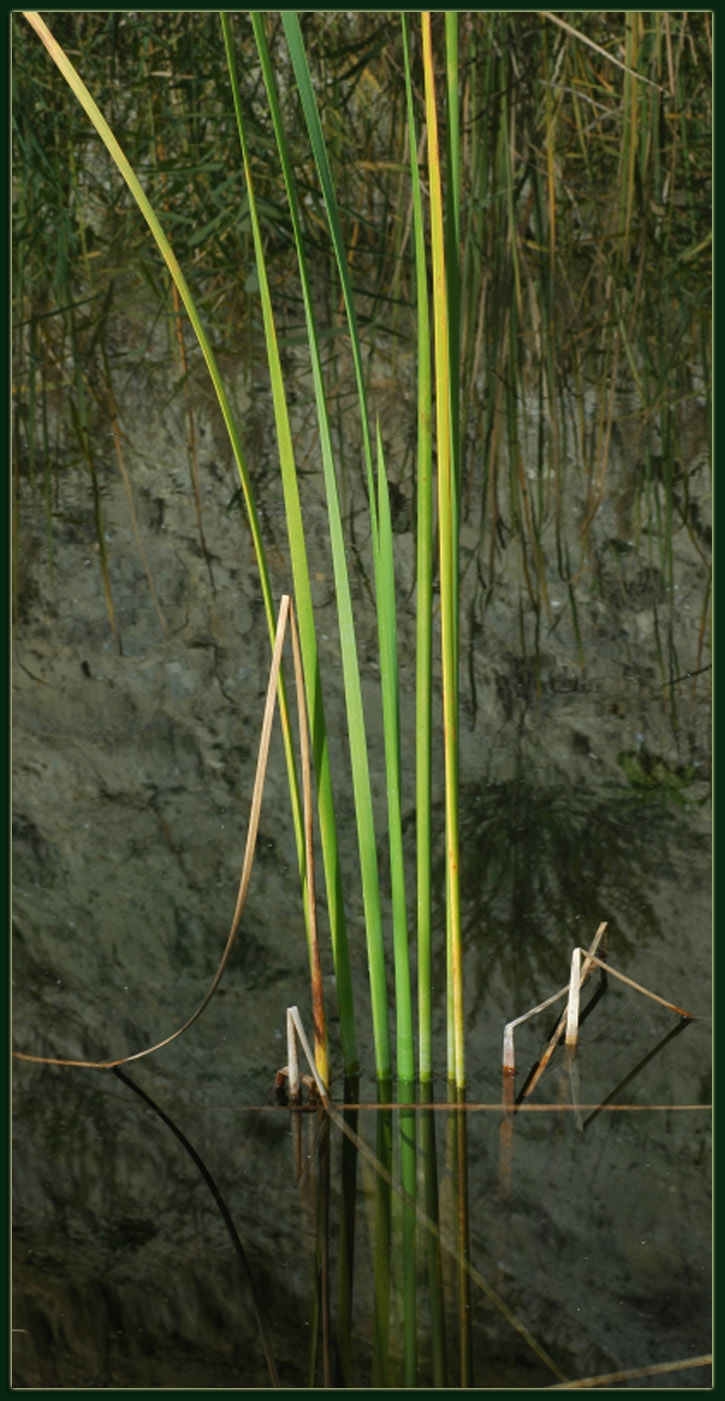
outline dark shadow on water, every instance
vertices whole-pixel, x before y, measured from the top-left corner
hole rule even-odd
[[[543,784],[523,766],[512,779],[464,786],[460,809],[462,933],[469,958],[471,996],[466,1009],[472,1025],[494,975],[534,1002],[541,977],[561,982],[562,952],[567,958],[578,930],[593,931],[604,916],[616,932],[616,949],[619,960],[633,949],[634,936],[640,949],[661,939],[663,931],[656,900],[663,872],[693,856],[701,860],[705,843],[680,820],[678,810],[662,801],[661,791],[640,793],[614,785],[584,790],[571,783]],[[446,891],[442,856],[436,869],[433,890]],[[441,895],[435,918],[445,921],[445,910]]]

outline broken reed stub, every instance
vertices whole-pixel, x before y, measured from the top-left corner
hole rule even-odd
[[[559,999],[571,993],[572,981],[570,976],[570,983],[549,998],[526,1013],[506,1024],[504,1031],[503,1062],[504,1101],[510,1093],[510,1083],[515,1075],[515,1056],[513,1036],[514,1030],[517,1026],[544,1011]],[[538,1065],[529,1083],[526,1093],[531,1093],[546,1067],[568,1023],[569,1000],[556,1029],[539,1061]],[[593,963],[598,964],[605,972],[609,966],[594,957],[596,950],[605,938],[607,929],[607,922],[600,922],[589,949],[586,953],[583,969],[579,966],[577,985],[577,1001],[579,988],[588,975]],[[575,1018],[578,1026],[578,1010]]]
[[[565,1043],[567,1047],[572,1048],[577,1045],[580,1005],[581,969],[581,950],[577,946],[572,953],[568,998]]]
[[[297,1050],[297,1039],[293,1019],[291,1015],[292,1009],[288,1007],[286,1017],[288,1090],[289,1098],[292,1102],[298,1101],[301,1097],[300,1077]]]
[[[670,1001],[656,994],[615,969],[608,962],[596,956],[596,951],[606,932],[607,924],[601,923],[588,951],[577,946],[572,952],[569,985],[528,1012],[506,1024],[504,1031],[503,1054],[504,1100],[510,1092],[510,1082],[515,1074],[514,1029],[520,1024],[544,1010],[561,997],[567,994],[567,1005],[560,1022],[529,1081],[526,1093],[530,1094],[547,1065],[560,1038],[565,1032],[565,1044],[569,1050],[575,1050],[578,1042],[581,988],[595,967],[687,1020],[695,1019],[692,1014]]]
[[[298,1038],[308,1064],[313,1082],[323,1104],[329,1100],[328,1091],[317,1069],[311,1049],[302,1024],[298,1008],[293,1006],[287,1009],[286,1022],[288,1061],[287,1071],[289,1084],[289,1101],[295,1103],[301,1099],[301,1083],[297,1046]],[[309,1083],[309,1077],[304,1076],[305,1083]]]
[[[505,1025],[503,1043],[503,1070],[505,1076],[515,1076],[515,1067],[514,1032],[516,1027],[537,1015],[567,994],[568,987],[564,987],[540,1004]]]

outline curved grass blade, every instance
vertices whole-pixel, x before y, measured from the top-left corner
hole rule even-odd
[[[104,117],[79,75],[38,13],[23,12],[28,22],[36,32],[85,111],[136,201],[173,279],[192,325],[210,375],[229,438],[243,491],[258,568],[270,639],[274,643],[276,622],[266,558],[250,479],[230,403],[220,375],[214,354],[187,283],[159,220],[136,175]],[[280,676],[280,707],[300,873],[302,881],[305,867],[303,826],[301,802],[295,767],[288,707],[283,678]]]

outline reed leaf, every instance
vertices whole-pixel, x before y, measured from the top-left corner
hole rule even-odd
[[[222,13],[221,22],[229,68],[247,187],[272,391],[297,613],[299,624],[308,712],[311,718],[313,754],[318,790],[320,829],[326,880],[345,1074],[355,1074],[359,1069],[352,989],[345,921],[328,745],[308,562],[291,432],[262,239],[259,223],[236,69],[236,63],[229,16]]]
[[[431,832],[432,634],[433,507],[432,475],[433,471],[431,351],[431,335],[425,245],[425,232],[407,26],[407,17],[401,16],[413,203],[418,363],[417,372],[417,530],[416,563],[417,604],[416,611],[416,839],[419,1075],[423,1084],[433,1079],[432,1021]]]
[[[367,477],[373,552],[373,558],[377,558],[378,528],[371,438],[367,410],[367,398],[361,345],[351,277],[349,272],[347,252],[343,238],[334,183],[304,48],[298,16],[292,12],[282,12],[282,22],[288,45],[298,91],[322,188],[325,210],[329,225],[350,333],[352,354],[360,409],[363,446]]]
[[[325,207],[336,255],[350,335],[357,384],[367,476],[381,670],[383,715],[393,906],[393,930],[396,1000],[398,1073],[409,1080],[414,1074],[412,1013],[402,848],[402,819],[400,805],[398,694],[394,589],[392,562],[392,532],[380,436],[378,435],[378,490],[377,503],[369,430],[362,349],[347,258],[343,242],[336,195],[297,17],[285,12],[283,22],[310,139],[322,185]],[[380,509],[388,510],[385,544],[381,542]],[[375,957],[383,959],[382,942],[373,930]]]
[[[365,725],[350,587],[327,404],[318,339],[300,223],[294,177],[281,117],[269,52],[260,15],[253,15],[252,20],[283,170],[299,266],[312,364],[322,455],[337,605],[359,855],[365,914],[377,1075],[381,1079],[388,1078],[392,1070],[378,865]],[[302,66],[306,72],[306,61],[302,52]]]
[[[377,423],[379,539],[379,558],[376,572],[386,777],[390,850],[396,1013],[396,1054],[398,1078],[408,1083],[414,1079],[415,1071],[411,986],[408,942],[401,798],[399,694],[393,539],[389,494],[383,454],[382,435]]]
[[[460,909],[458,811],[458,693],[456,643],[457,631],[457,576],[454,531],[457,520],[457,487],[452,450],[451,417],[450,341],[442,188],[430,13],[423,14],[422,24],[431,216],[435,359],[435,384],[441,610],[441,637],[443,680],[443,714],[445,757],[447,877],[447,963],[449,972],[448,1073],[459,1089],[465,1085],[463,985]]]

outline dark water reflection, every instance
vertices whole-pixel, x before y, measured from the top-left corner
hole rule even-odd
[[[188,1035],[130,1070],[130,1078],[168,1117],[110,1073],[15,1065],[13,1382],[18,1387],[129,1387],[406,1386],[545,1387],[570,1379],[632,1371],[621,1386],[709,1386],[708,1368],[643,1371],[697,1360],[710,1350],[710,1037],[708,1021],[681,1022],[666,1009],[610,978],[604,995],[590,1001],[573,1067],[559,1049],[531,1097],[513,1118],[498,1109],[407,1111],[351,1109],[330,1122],[316,1110],[296,1112],[273,1105],[274,1055],[282,1056],[281,1027],[268,1024],[304,987],[304,962],[260,981],[260,966],[247,949],[209,1012]],[[701,1017],[709,973],[709,819],[696,788],[686,807],[665,783],[636,785],[630,773],[585,788],[538,770],[533,747],[528,760],[464,786],[462,868],[469,1097],[502,1106],[502,1027],[566,983],[573,943],[588,945],[600,918],[608,918],[610,965]],[[51,1052],[73,1035],[82,1054],[97,1055],[113,1015],[112,1053],[119,1053],[118,987],[62,986],[22,960],[16,959],[16,1025],[34,1027],[34,1050]],[[194,1006],[211,953],[197,971],[127,996],[129,1051],[178,1024],[182,1005]],[[517,1092],[523,1088],[559,1016],[559,1006],[516,1029]],[[443,1038],[444,971],[438,969],[436,1037]],[[374,1101],[376,1086],[365,1078],[346,1098]],[[46,1046],[39,1008],[52,1010]],[[372,1049],[362,1041],[363,1064],[372,1065]]]
[[[545,1387],[566,1379],[634,1372],[621,1386],[709,1386],[707,1367],[683,1368],[710,1349],[710,1032],[707,1020],[683,1022],[613,977],[584,1018],[575,1065],[559,1050],[530,1098],[513,1118],[500,1108],[396,1112],[359,1108],[327,1120],[316,1109],[296,1112],[273,1105],[274,1056],[283,1053],[281,1011],[304,987],[304,961],[265,978],[248,947],[212,1007],[188,1035],[130,1069],[130,1079],[168,1115],[166,1120],[113,1074],[15,1064],[13,1381],[16,1387],[129,1387],[406,1386]],[[697,791],[686,807],[668,787],[613,780],[580,788],[508,757],[509,770],[466,785],[462,798],[468,1097],[502,1106],[502,1027],[566,983],[573,943],[588,945],[601,917],[609,920],[609,965],[702,1018],[709,973],[709,818]],[[128,1007],[128,1051],[179,1024],[181,1007],[195,1005],[212,955],[187,977],[155,981],[133,996],[115,986],[65,986],[22,958],[22,939],[16,959],[16,1026],[33,1030],[32,1049],[53,1054],[60,1041],[83,1054],[123,1053],[117,1007]],[[523,1088],[559,1016],[560,1006],[516,1028],[517,1093]],[[443,1039],[444,974],[438,969],[436,1037]],[[377,1091],[368,1077],[346,1096],[369,1103]],[[372,1050],[362,1039],[363,1064],[372,1065]]]
[[[604,909],[615,930],[619,957],[629,955],[635,942],[643,949],[662,942],[664,931],[658,892],[667,874],[700,872],[708,860],[707,836],[692,822],[684,822],[678,806],[662,801],[662,792],[641,794],[622,784],[580,786],[541,782],[532,768],[512,778],[464,788],[461,827],[461,858],[464,939],[481,952],[471,984],[478,1006],[489,979],[497,970],[511,987],[534,997],[542,975],[556,979],[561,968],[562,945],[558,933],[576,924],[593,933]],[[433,889],[445,890],[445,868],[441,860]],[[437,918],[445,919],[442,901]]]
[[[185,1036],[130,1071],[201,1157],[206,1173],[155,1110],[112,1074],[15,1065],[13,1383],[19,1387],[248,1387],[325,1385],[523,1387],[695,1359],[709,1350],[709,1027],[701,1020],[673,1036],[673,1015],[613,980],[583,1026],[574,1081],[558,1055],[535,1090],[533,1105],[584,1103],[585,1109],[408,1113],[349,1111],[346,1134],[311,1111],[295,1115],[272,1104],[273,1077],[284,1056],[284,1009],[298,1002],[306,1025],[308,969],[281,745],[275,731],[257,860],[238,946],[211,1009]],[[152,535],[173,630],[161,640],[146,586],[134,573],[135,546],[117,552],[125,653],[115,657],[84,541],[66,540],[56,559],[58,603],[37,574],[38,601],[21,636],[14,682],[14,1019],[17,1050],[95,1059],[133,1053],[177,1028],[208,988],[226,937],[237,883],[269,656],[254,575],[241,573],[239,537],[223,510],[204,518],[222,588],[210,600],[204,564],[189,547],[188,502],[168,500],[171,536]],[[600,921],[608,921],[610,965],[691,1012],[707,1016],[711,967],[709,760],[710,709],[705,687],[674,680],[700,660],[701,578],[682,565],[681,666],[671,657],[668,691],[634,594],[588,597],[585,678],[572,637],[552,624],[534,666],[531,639],[512,651],[520,620],[518,586],[501,592],[463,638],[461,830],[467,1077],[471,1097],[500,1106],[503,1026],[566,984],[573,944],[588,946]],[[320,555],[319,620],[356,1008],[363,1102],[375,1099],[364,925],[331,577]],[[361,650],[376,803],[385,812],[374,619],[366,619]],[[402,741],[410,760],[415,728],[412,603],[401,611]],[[445,1067],[445,914],[436,908],[434,1064]],[[558,1009],[515,1033],[519,1091],[556,1021]],[[320,897],[325,981],[333,1058],[340,1055],[329,941]],[[707,1386],[705,1369],[642,1374],[633,1386]],[[414,837],[414,765],[407,763],[403,801]],[[414,578],[412,540],[397,536],[401,572]],[[414,1212],[395,1187],[417,1184]],[[408,899],[414,903],[412,841]],[[441,756],[433,775],[441,799]]]
[[[272,1106],[239,1109],[206,1095],[145,1065],[128,1077],[163,1104],[166,1118],[110,1074],[24,1071],[17,1102],[14,1383],[21,1387],[298,1387],[311,1385],[537,1387],[579,1377],[693,1361],[710,1350],[708,1030],[704,1023],[682,1025],[662,1008],[631,1006],[626,993],[610,987],[583,1028],[574,1081],[565,1053],[558,1052],[529,1102],[512,1117],[495,1108],[401,1111],[370,1107],[324,1113]],[[641,1374],[630,1386],[709,1386],[707,1367]],[[416,1208],[400,1189],[412,1159]],[[518,1049],[520,1089],[528,1063],[523,1043]],[[571,1107],[573,1091],[588,1108],[578,1115]],[[591,1110],[610,1097],[620,1107]],[[351,1092],[375,1100],[366,1084]]]

